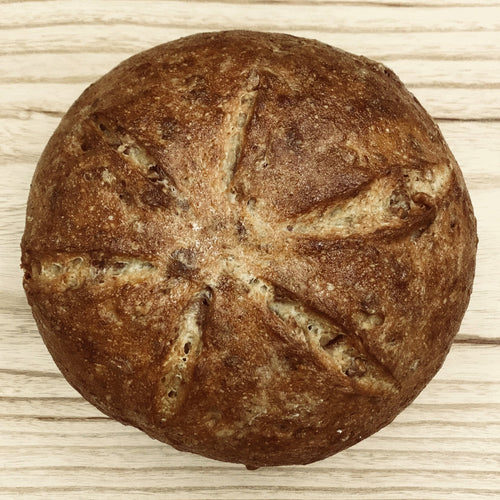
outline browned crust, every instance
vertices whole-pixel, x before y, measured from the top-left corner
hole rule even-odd
[[[473,280],[477,240],[475,219],[462,175],[437,126],[391,71],[379,64],[312,41],[279,34],[235,31],[192,35],[131,57],[87,89],[69,110],[46,147],[33,178],[22,245],[25,290],[44,341],[67,380],[100,410],[178,448],[251,467],[311,462],[329,456],[361,440],[391,421],[423,388],[441,366],[467,307]]]

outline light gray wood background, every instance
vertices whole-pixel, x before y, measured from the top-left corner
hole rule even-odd
[[[225,499],[461,499],[500,498],[500,2],[483,0],[415,1],[357,0],[191,1],[0,1],[0,498],[116,499],[120,498]],[[436,119],[463,170],[477,214],[480,240],[474,293],[464,323],[442,370],[415,402],[387,428],[345,452],[313,465],[262,469],[250,473],[239,465],[225,464],[176,451],[102,415],[75,392],[60,375],[38,335],[21,287],[20,244],[29,185],[38,157],[65,110],[87,85],[125,58],[142,49],[195,32],[234,28],[280,31],[314,38],[390,65]]]

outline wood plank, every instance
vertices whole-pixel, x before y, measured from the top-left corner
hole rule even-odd
[[[500,278],[500,269],[490,264],[496,260],[495,254],[500,246],[500,229],[498,224],[487,224],[490,219],[492,207],[498,206],[499,189],[482,190],[480,197],[477,192],[472,191],[471,195],[478,224],[479,243],[476,267],[475,289],[470,300],[469,311],[476,314],[466,314],[461,329],[461,334],[475,336],[482,336],[482,332],[498,332],[497,326],[500,319],[500,295],[498,291],[498,285]],[[497,333],[493,336],[499,337]]]
[[[14,198],[26,199],[27,189],[36,163],[45,145],[60,121],[60,113],[49,114],[34,110],[21,113],[15,117],[0,117],[0,136],[4,138],[0,145],[0,160],[11,167],[3,179],[5,188],[10,186],[19,191],[11,193]],[[500,143],[497,139],[500,135],[500,122],[490,121],[481,122],[473,121],[441,121],[437,121],[443,134],[464,173],[469,189],[474,190],[485,188],[500,187]]]
[[[81,499],[88,500],[94,494],[98,495],[99,500],[122,500],[125,494],[133,495],[133,499],[154,498],[181,500],[206,500],[210,498],[225,500],[244,499],[303,500],[329,500],[333,497],[341,496],[342,500],[364,500],[417,499],[450,500],[450,491],[445,487],[430,487],[422,486],[416,490],[395,487],[361,488],[330,488],[325,491],[321,491],[316,488],[307,488],[303,491],[289,488],[282,488],[277,491],[264,488],[253,488],[249,490],[240,490],[236,488],[230,488],[222,492],[205,488],[199,490],[178,488],[171,490],[164,488],[145,488],[140,490],[136,488],[108,487],[87,489],[78,487],[68,488],[46,488],[28,487],[15,490],[16,498],[38,499],[55,498],[67,499],[69,494],[75,500]],[[498,490],[480,491],[471,488],[453,489],[453,500],[469,500],[493,498],[498,499]],[[4,494],[0,493],[0,498],[11,499],[12,489],[8,488]]]
[[[484,188],[491,189],[500,186],[500,142],[498,138],[500,134],[500,122],[448,121],[438,121],[438,125],[463,172],[469,189],[476,191]]]
[[[57,53],[44,53],[13,55],[0,55],[0,83],[12,83],[16,84],[33,83],[76,83],[87,84],[96,80],[130,55],[128,53],[112,52],[81,53],[77,59],[74,54],[69,52]],[[456,60],[438,59],[391,59],[388,65],[408,87],[417,88],[426,87],[472,89],[500,89],[500,62],[497,66],[496,71],[492,69],[492,61],[487,59],[460,59]],[[85,66],[81,64],[82,59],[86,61]]]
[[[293,24],[285,31],[294,35],[318,39],[323,42],[357,54],[364,55],[383,62],[395,59],[430,59],[447,60],[482,59],[498,61],[500,54],[500,47],[498,43],[498,33],[494,31],[467,31],[458,33],[445,31],[401,33],[385,33],[381,37],[377,32],[367,33],[341,33],[333,29],[329,32],[295,30]],[[193,33],[191,29],[137,26],[133,30],[125,29],[120,25],[92,26],[78,26],[79,37],[73,37],[74,27],[66,25],[25,28],[5,28],[2,33],[5,39],[0,47],[0,55],[15,55],[47,53],[70,53],[75,55],[77,59],[84,60],[84,54],[97,53],[121,53],[127,56],[152,47]]]
[[[35,348],[29,349],[34,355],[44,359],[44,363],[23,368],[18,364],[13,367],[3,361],[0,367],[0,419],[12,415],[37,418],[43,417],[72,418],[76,416],[83,418],[103,417],[101,413],[83,400],[76,391],[67,384],[55,367],[36,332],[32,333],[39,344],[39,354]],[[413,419],[417,421],[423,420],[419,408],[424,406],[429,413],[434,405],[440,411],[447,406],[445,413],[437,413],[435,417],[441,424],[448,424],[447,411],[457,405],[467,404],[470,411],[477,411],[479,407],[500,406],[500,375],[494,375],[500,353],[500,346],[462,345],[454,345],[443,367],[434,379],[415,401],[417,412]],[[484,373],[492,373],[493,377],[489,381],[482,378]],[[412,421],[403,417],[403,422]],[[490,422],[492,415],[486,420]],[[481,364],[476,362],[481,358]]]
[[[0,118],[14,117],[23,118],[34,112],[40,112],[45,114],[61,116],[92,81],[90,78],[88,82],[72,83],[0,83]],[[500,120],[500,89],[462,88],[441,88],[437,87],[427,88],[415,88],[409,87],[429,113],[437,119],[488,120]]]
[[[471,404],[500,403],[500,392],[495,384],[500,384],[500,377],[485,381],[480,378],[485,371],[494,374],[500,354],[500,345],[495,346],[483,345],[468,346],[456,344],[452,349],[445,363],[436,377],[428,387],[429,397],[424,394],[415,402],[419,404],[435,404],[434,399],[442,392],[453,393],[455,397],[471,390],[470,386],[476,383],[484,383],[483,387],[472,396],[480,399],[476,401],[468,399]],[[69,404],[79,404],[81,399],[78,393],[68,385],[58,371],[53,369],[51,359],[44,369],[35,369],[31,366],[24,368],[18,365],[15,369],[3,363],[0,364],[0,396],[9,404],[17,398],[28,400],[32,398],[42,407],[46,398],[53,400],[60,398],[78,398],[76,402],[72,400]],[[453,402],[442,400],[440,404],[452,404]],[[477,358],[481,358],[481,365],[475,362]]]
[[[423,6],[402,9],[391,4],[381,5],[359,4],[333,4],[325,3],[310,5],[288,4],[285,10],[277,3],[262,3],[257,7],[236,3],[214,2],[193,2],[171,1],[166,2],[142,1],[138,10],[136,1],[119,1],[119,9],[116,2],[92,0],[84,2],[65,2],[60,0],[43,2],[24,3],[5,4],[2,9],[3,13],[0,23],[0,28],[51,26],[67,24],[94,24],[105,25],[120,24],[134,26],[160,26],[166,28],[200,30],[208,31],[231,28],[241,28],[274,31],[304,30],[320,32],[390,32],[477,31],[498,30],[500,26],[499,8],[497,4],[483,6],[479,9],[474,6],[435,6],[431,8]]]
[[[492,471],[456,470],[449,468],[423,470],[391,468],[382,474],[376,469],[357,470],[345,467],[343,459],[337,458],[338,463],[329,470],[322,473],[304,468],[261,469],[250,474],[241,467],[228,468],[226,473],[222,474],[217,470],[213,471],[208,467],[201,467],[191,470],[184,467],[174,468],[160,467],[130,468],[125,465],[108,466],[94,465],[97,461],[89,456],[89,465],[85,467],[62,467],[47,469],[41,467],[10,469],[4,471],[4,475],[10,483],[25,486],[36,484],[39,489],[85,487],[94,489],[118,485],[125,489],[136,488],[139,483],[142,489],[155,488],[157,492],[202,492],[211,494],[218,493],[220,498],[227,498],[238,492],[238,499],[243,491],[252,492],[254,496],[267,491],[276,494],[280,492],[308,493],[308,498],[315,498],[310,494],[319,493],[349,493],[354,484],[360,484],[360,477],[364,486],[376,491],[379,488],[387,488],[387,479],[389,475],[392,488],[421,491],[422,483],[435,484],[444,473],[453,484],[456,490],[498,491],[498,476]]]
[[[500,89],[487,89],[435,88],[415,88],[409,87],[409,90],[417,97],[419,101],[430,114],[437,120],[444,119],[452,119],[459,118],[462,120],[500,120]]]
[[[151,445],[120,445],[112,449],[89,445],[66,447],[61,445],[31,446],[20,446],[16,450],[6,447],[0,453],[0,457],[7,470],[26,468],[23,456],[29,454],[32,459],[33,467],[44,469],[77,468],[83,469],[88,467],[90,455],[94,456],[94,462],[105,463],[111,453],[116,463],[127,464],[127,468],[142,469],[149,468],[158,470],[163,468],[167,474],[182,467],[187,471],[197,472],[202,468],[208,469],[213,473],[241,470],[241,466],[220,463],[176,451],[166,445],[150,440]],[[337,459],[329,459],[303,469],[317,476],[331,474],[333,463],[342,459],[342,469],[359,469],[360,473],[376,470],[384,471],[389,470],[394,466],[394,460],[401,454],[400,468],[424,472],[430,469],[442,470],[445,450],[423,451],[405,454],[406,446],[412,446],[411,442],[402,443],[394,438],[390,443],[397,448],[391,448],[391,454],[385,449],[379,449],[374,445],[370,448],[364,449],[359,445],[343,452]],[[454,470],[466,472],[479,471],[496,472],[500,464],[500,455],[496,454],[487,455],[484,451],[469,454],[461,459]],[[453,455],[463,455],[464,451],[447,449],[448,459]],[[72,454],[68,464],[68,452]],[[289,472],[294,472],[297,468],[293,467]],[[129,463],[132,457],[134,463]]]
[[[458,397],[460,402],[465,399],[472,404],[500,403],[500,378],[486,381],[481,379],[481,375],[486,371],[494,374],[500,354],[500,346],[478,345],[472,346],[454,345],[442,369],[423,394],[415,402],[419,404],[453,404]],[[83,401],[77,392],[73,389],[69,385],[54,367],[51,360],[46,357],[47,363],[44,369],[36,370],[32,367],[20,368],[12,368],[2,363],[0,367],[0,401],[2,401],[2,411],[19,401],[20,408],[25,403],[30,412],[39,410],[46,412],[43,405],[58,404],[57,398],[62,398],[64,404],[73,405],[80,405]],[[479,356],[481,360],[481,366],[474,362]],[[442,395],[451,399],[439,399]]]
[[[452,7],[452,6],[459,7],[469,6],[482,7],[489,7],[500,4],[493,0],[442,0],[440,3],[432,0],[400,0],[396,2],[393,0],[270,0],[266,3],[272,3],[288,5],[293,4],[304,6],[313,5],[348,5],[371,6],[386,6],[402,8],[411,8],[417,6],[429,8],[433,8],[445,6]],[[250,4],[259,5],[266,2],[262,0],[196,0],[200,3],[219,3]],[[49,0],[0,0],[0,4],[24,3],[41,2],[46,2]],[[134,0],[137,2],[142,2],[142,0]]]

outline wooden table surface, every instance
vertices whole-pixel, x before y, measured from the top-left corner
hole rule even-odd
[[[418,1],[356,0],[193,1],[0,1],[0,498],[92,499],[146,498],[198,499],[461,499],[500,498],[500,10],[500,2],[481,0]],[[313,465],[259,469],[253,473],[238,465],[220,463],[190,454],[180,453],[106,417],[81,398],[61,377],[38,334],[22,290],[19,244],[24,224],[24,213],[31,177],[42,149],[66,109],[85,87],[129,55],[157,44],[196,32],[234,28],[280,31],[314,38],[390,65],[435,118],[463,170],[475,208],[480,239],[475,286],[470,306],[444,367],[414,403],[388,427],[345,452]]]

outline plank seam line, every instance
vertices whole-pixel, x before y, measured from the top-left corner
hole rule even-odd
[[[210,23],[186,25],[187,24],[143,22],[122,19],[117,21],[109,22],[84,21],[72,22],[63,21],[50,23],[34,23],[19,25],[0,25],[0,31],[39,28],[47,28],[57,26],[77,27],[86,26],[91,26],[95,27],[102,26],[106,27],[113,26],[139,26],[155,28],[186,30],[195,32],[200,31],[209,31],[227,29],[227,25],[223,23]],[[294,26],[290,26],[284,31],[291,32],[298,32],[302,31],[324,33],[331,33],[366,34],[370,33],[377,34],[382,33],[386,34],[391,33],[462,33],[466,32],[475,33],[498,33],[498,28],[488,28],[474,29],[470,28],[458,29],[445,29],[438,27],[433,29],[426,27],[422,29],[417,28],[409,28],[380,27],[376,29],[361,28],[357,29],[343,26],[335,27],[325,27],[314,25],[298,25]],[[252,25],[252,30],[263,31],[274,31],[279,30],[279,26],[272,24],[263,24],[259,25]]]

